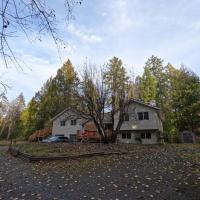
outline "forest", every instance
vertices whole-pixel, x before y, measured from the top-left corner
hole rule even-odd
[[[84,64],[82,72],[77,72],[69,59],[64,63],[62,67],[58,69],[55,77],[51,77],[47,80],[39,91],[35,93],[31,100],[25,105],[24,97],[22,93],[12,101],[8,101],[6,97],[6,93],[1,93],[0,106],[1,110],[0,117],[0,138],[14,138],[27,139],[34,131],[52,126],[52,118],[67,107],[73,107],[84,113],[88,114],[94,121],[100,135],[105,137],[102,122],[105,112],[110,111],[113,117],[117,109],[120,109],[121,123],[123,122],[124,106],[128,100],[133,98],[156,106],[162,109],[162,118],[164,129],[164,134],[167,140],[176,139],[178,133],[184,130],[189,130],[199,134],[200,122],[200,77],[183,65],[178,68],[169,63],[165,64],[164,60],[153,55],[145,62],[142,75],[134,77],[134,74],[129,72],[130,68],[126,68],[120,58],[114,57],[104,66],[97,66],[90,64]],[[116,135],[113,135],[114,142]],[[120,124],[118,126],[120,130]]]

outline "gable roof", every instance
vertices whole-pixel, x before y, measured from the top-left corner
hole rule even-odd
[[[75,108],[73,108],[69,107],[63,110],[63,111],[59,113],[50,120],[53,121],[55,120],[66,112],[69,111],[70,111],[76,114],[82,118],[88,119],[87,118],[89,117],[80,114]]]
[[[75,108],[69,107],[63,110],[63,111],[59,113],[54,117],[50,120],[54,121],[55,120],[63,114],[68,111],[74,112],[76,114],[82,118],[89,120],[91,120],[91,118],[86,115],[82,114],[77,110]],[[142,101],[134,99],[130,99],[127,103],[127,105],[133,103],[137,103],[144,106],[157,110],[159,110],[161,109],[157,107],[150,104],[145,103]],[[104,118],[104,123],[111,123],[111,113],[109,112],[107,113],[105,113]],[[118,108],[117,111],[119,110]]]
[[[153,109],[160,110],[160,108],[156,106],[150,105],[152,104],[145,103],[142,101],[134,99],[130,99],[128,103],[126,104],[137,103],[139,104]]]

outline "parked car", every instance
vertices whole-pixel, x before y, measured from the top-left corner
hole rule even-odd
[[[42,143],[54,143],[65,142],[69,142],[69,141],[68,137],[60,136],[51,136],[47,138],[42,140]]]

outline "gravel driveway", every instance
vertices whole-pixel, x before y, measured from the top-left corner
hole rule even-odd
[[[107,158],[96,159],[86,161],[93,163],[86,169],[82,167],[82,161],[76,161],[76,165],[72,162],[66,164],[65,162],[53,163],[27,163],[7,155],[2,154],[4,149],[0,146],[0,199],[11,200],[23,199],[27,200],[38,199],[51,200],[55,199],[62,200],[95,199],[110,200],[127,200],[141,199],[166,200],[200,200],[200,146],[185,145],[183,146],[170,146],[160,147],[155,151],[147,151],[143,154],[132,152],[125,156],[114,156]],[[68,172],[68,166],[70,166],[70,170]]]

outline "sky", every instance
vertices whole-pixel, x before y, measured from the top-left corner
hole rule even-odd
[[[200,0],[194,0],[190,1],[186,0],[109,0],[83,0],[82,4],[75,7],[73,12],[74,18],[65,24],[63,20],[58,24],[58,31],[66,43],[66,48],[62,50],[60,54],[58,54],[55,44],[48,35],[42,38],[42,42],[35,40],[27,40],[22,36],[12,40],[12,47],[21,57],[24,62],[23,70],[1,67],[0,70],[0,80],[6,83],[10,88],[7,92],[8,99],[11,100],[19,95],[22,91],[27,103],[42,86],[49,77],[55,76],[56,72],[68,58],[71,60],[76,70],[80,72],[84,62],[88,61],[97,65],[97,67],[106,63],[114,56],[121,58],[127,69],[134,72],[135,76],[142,74],[144,65],[147,60],[152,54],[163,59],[165,63],[170,62],[174,67],[178,68],[183,64],[200,76],[200,14],[199,10],[200,6]],[[48,0],[49,5],[56,10],[57,14],[58,20],[63,19],[65,15],[65,10],[63,6],[62,1]]]

